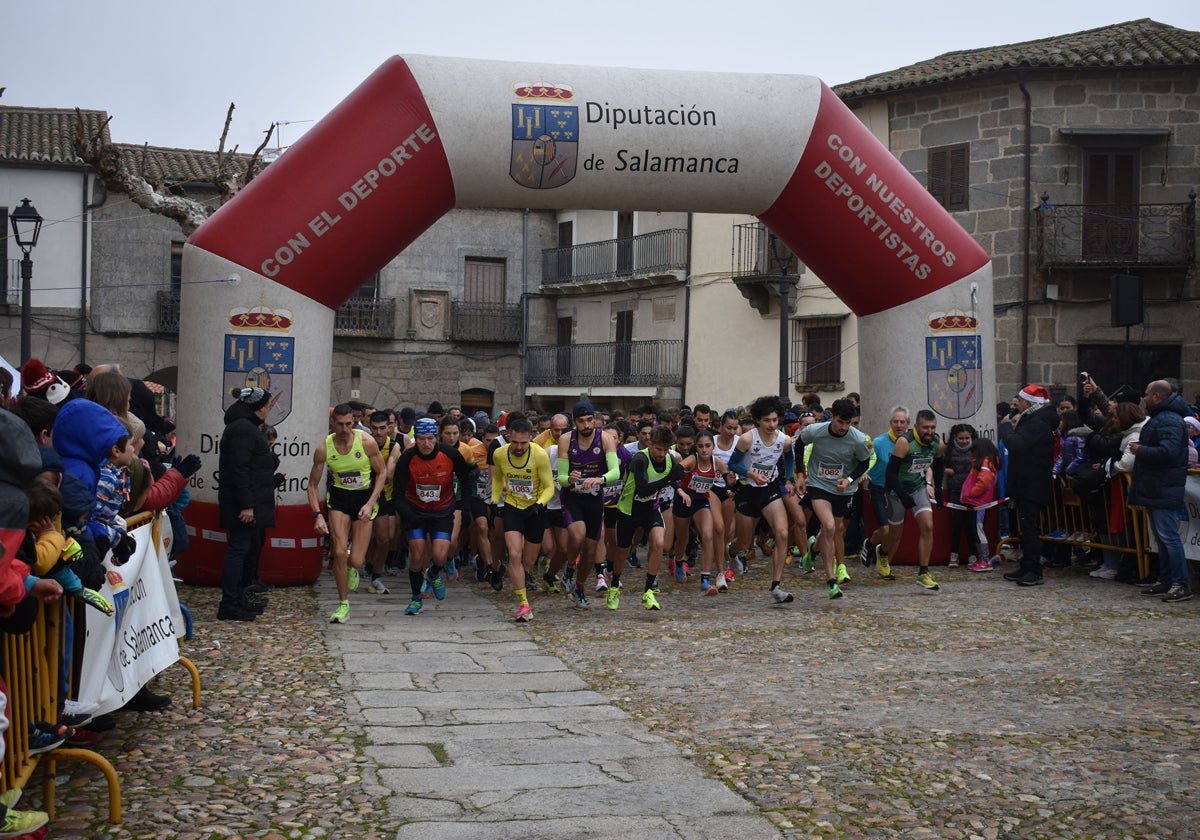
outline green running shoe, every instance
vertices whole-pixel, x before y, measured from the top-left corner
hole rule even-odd
[[[830,599],[835,599],[843,597],[843,592],[836,582],[828,586],[828,595]]]
[[[844,563],[838,563],[835,568],[835,576],[838,584],[845,584],[851,581],[848,571]]]
[[[939,586],[930,573],[926,572],[925,573],[919,574],[917,578],[917,584],[925,590],[935,592],[939,590]]]
[[[358,569],[352,566],[349,566],[347,572],[347,587],[350,592],[357,592],[360,585],[360,577]]]
[[[618,610],[620,601],[620,588],[615,586],[610,586],[606,594],[605,605],[608,610]]]
[[[420,613],[423,605],[421,598],[413,598],[405,610],[405,615],[416,615]]]
[[[660,606],[656,597],[652,590],[647,590],[643,593],[642,604],[645,609],[656,611],[660,610]]]
[[[341,601],[330,617],[330,623],[344,624],[348,622],[350,611],[350,606],[349,601]]]

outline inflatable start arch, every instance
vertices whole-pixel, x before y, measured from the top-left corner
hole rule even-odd
[[[307,582],[319,575],[320,561],[302,480],[309,472],[313,448],[326,433],[335,308],[452,207],[487,208],[658,210],[752,214],[763,220],[859,317],[862,390],[872,407],[927,402],[945,417],[991,427],[992,369],[983,357],[992,340],[992,293],[989,257],[827,87],[814,77],[708,74],[413,57],[388,60],[292,148],[192,235],[185,250],[179,362],[181,447],[205,458],[205,470],[194,478],[189,519],[196,527],[196,555],[220,558],[224,534],[216,525],[217,451],[230,386],[252,382],[282,395],[269,419],[281,433],[276,447],[289,480],[263,561],[263,579],[277,583]],[[185,562],[189,580],[219,583],[219,567],[203,572]],[[881,429],[882,408],[863,425]]]

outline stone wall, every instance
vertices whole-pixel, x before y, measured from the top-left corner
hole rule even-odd
[[[1109,327],[1108,278],[1116,268],[1050,272],[1037,264],[1036,229],[1025,201],[1025,98],[1016,75],[1007,74],[990,80],[975,80],[890,96],[890,144],[894,153],[920,180],[925,181],[928,148],[966,142],[970,144],[970,209],[954,216],[993,257],[996,317],[995,359],[998,399],[1007,399],[1027,381],[1076,390],[1078,343],[1122,343],[1125,331]],[[1140,195],[1141,203],[1179,203],[1200,183],[1200,81],[1194,71],[1116,71],[1104,69],[1031,74],[1024,82],[1031,104],[1030,167],[1032,204],[1045,192],[1053,204],[1082,204],[1082,150],[1059,132],[1063,128],[1168,128],[1170,138],[1145,139],[1141,154]],[[1127,270],[1142,275],[1146,286],[1146,320],[1133,341],[1183,344],[1182,378],[1189,393],[1200,379],[1200,347],[1194,339],[1195,301],[1200,292],[1194,263],[1190,271],[1131,267]],[[1030,277],[1026,294],[1024,225],[1030,221]],[[1058,285],[1058,301],[1046,299],[1047,283]],[[1113,146],[1129,142],[1113,138]]]

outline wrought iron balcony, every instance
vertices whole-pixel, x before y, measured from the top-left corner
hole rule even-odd
[[[466,342],[520,343],[522,332],[522,309],[520,304],[485,304],[454,301],[451,304],[451,337],[453,341]]]
[[[175,290],[161,290],[156,293],[157,303],[156,333],[168,335],[178,335],[180,323],[180,293]]]
[[[684,229],[669,229],[625,238],[580,244],[572,247],[543,250],[542,287],[560,287],[570,284],[588,284],[589,288],[608,282],[618,285],[638,281],[659,279],[682,283],[687,267],[688,231]]]
[[[1153,266],[1186,268],[1194,265],[1196,256],[1196,192],[1192,190],[1188,202],[1165,204],[1107,204],[1051,205],[1045,192],[1036,213],[1038,257],[1041,266],[1114,267]]]
[[[391,339],[394,335],[394,325],[395,303],[392,298],[352,298],[344,302],[335,312],[334,337],[358,337]]]
[[[530,346],[527,350],[526,383],[535,386],[599,386],[630,385],[660,387],[682,385],[682,362],[683,342],[679,340],[648,340],[642,341]]]
[[[793,289],[806,268],[789,247],[764,225],[759,222],[734,225],[734,239],[732,280],[741,293],[760,314],[767,315],[771,308],[771,300],[779,298],[781,281],[786,281]]]

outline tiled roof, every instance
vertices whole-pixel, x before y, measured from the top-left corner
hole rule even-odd
[[[83,164],[74,151],[75,109],[51,109],[5,106],[0,106],[0,162],[7,161],[78,166]],[[87,131],[94,133],[108,119],[104,111],[81,110]],[[107,126],[102,133],[106,140],[110,137]]]
[[[1048,69],[1112,67],[1200,66],[1200,32],[1184,30],[1144,18],[1137,20],[1080,32],[1014,44],[951,52],[923,62],[835,86],[834,90],[843,100],[1028,68]]]
[[[211,183],[215,180],[217,172],[217,152],[116,143],[115,147],[120,151],[131,171],[139,173],[150,183],[184,183],[188,182]],[[227,152],[227,158],[232,157],[239,172],[248,163],[250,155],[240,153],[230,156]]]

